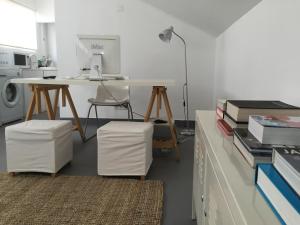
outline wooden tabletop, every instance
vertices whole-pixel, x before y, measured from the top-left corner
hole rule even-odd
[[[74,79],[58,78],[54,79],[32,78],[17,78],[15,79],[11,79],[10,81],[11,83],[28,84],[35,84],[56,85],[80,85],[95,86],[101,85],[101,81],[91,81],[87,79]],[[176,84],[175,80],[147,80],[142,79],[138,80],[112,80],[102,81],[105,85],[114,86],[122,86],[126,85],[131,86],[175,86]]]

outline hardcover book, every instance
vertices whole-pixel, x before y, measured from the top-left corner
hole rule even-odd
[[[300,200],[299,196],[281,176],[273,166],[272,164],[259,164],[257,170],[256,183],[258,189],[282,224],[291,225],[299,225],[300,217]]]
[[[266,144],[272,144],[293,145],[300,145],[300,117],[282,116],[250,116],[248,129],[261,143]]]
[[[234,133],[237,137],[247,149],[248,151],[253,152],[268,152],[268,153],[272,152],[275,147],[286,147],[282,145],[277,145],[263,144],[258,141],[248,130],[247,128],[236,128],[235,130],[234,128]]]
[[[226,109],[226,104],[227,100],[223,99],[218,99],[217,102],[217,107],[221,109],[223,111],[227,110]]]
[[[274,148],[273,157],[273,162],[274,166],[277,170],[289,184],[295,191],[300,197],[300,147],[276,147]]]
[[[226,123],[230,125],[230,127],[234,129],[235,128],[247,128],[248,126],[248,122],[237,122],[232,118],[225,112],[224,113],[224,119],[226,122]]]
[[[266,127],[288,128],[300,128],[300,117],[282,116],[272,116],[265,115],[267,116],[251,116],[251,117],[263,126]]]
[[[258,141],[246,128],[237,128],[235,129],[234,130],[234,141],[233,139],[234,144],[252,168],[255,168],[257,164],[262,163],[268,163],[272,161],[272,157],[273,145],[263,145],[260,143]]]
[[[280,101],[263,101],[255,100],[257,101],[251,100],[228,100],[227,103],[227,112],[234,121],[239,122],[248,122],[249,116],[250,115],[283,115],[296,116],[300,116],[300,108],[290,105]]]
[[[224,117],[224,111],[218,107],[216,109],[216,113],[219,119],[223,119]]]
[[[232,136],[233,134],[233,130],[223,119],[219,119],[217,122],[217,125],[218,127],[224,135],[228,136]]]

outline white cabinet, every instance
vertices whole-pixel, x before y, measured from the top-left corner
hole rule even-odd
[[[222,134],[218,129],[216,125],[216,117],[214,111],[197,111],[196,114],[194,163],[193,198],[193,216],[197,221],[198,225],[280,225],[280,223],[268,205],[255,187],[254,178],[255,171],[249,166],[236,148],[232,142],[232,138],[224,138]]]
[[[193,202],[195,211],[193,212],[194,216],[195,217],[202,218],[203,211],[204,209],[203,205],[204,191],[204,186],[205,164],[205,149],[204,142],[201,135],[200,128],[196,126],[195,131],[196,132],[195,139],[195,145],[194,163],[193,184],[193,195],[194,197]],[[202,225],[202,223],[199,219],[198,223]]]
[[[224,225],[235,225],[235,223],[231,214],[231,212],[227,204],[223,192],[222,194],[222,189],[215,173],[211,162],[208,156],[207,155],[206,174],[206,178],[205,189],[206,191],[205,196],[204,219],[205,220],[204,224],[215,225],[221,224]]]

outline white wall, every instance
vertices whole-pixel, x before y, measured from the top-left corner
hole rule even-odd
[[[48,41],[47,39],[48,49],[48,54],[51,59],[52,59],[53,65],[54,66],[56,66],[57,60],[57,55],[56,38],[56,28],[55,23],[48,23],[47,26],[47,33]]]
[[[300,30],[299,26],[300,16],[300,0],[264,0],[232,26],[217,39],[216,62],[216,75],[215,79],[216,89],[216,97],[236,99],[278,99],[287,102],[291,104],[300,105],[300,93],[299,89],[300,77]]]
[[[42,58],[43,56],[47,57],[48,55],[48,44],[47,46],[48,39],[47,28],[47,24],[41,23],[37,23],[37,49],[36,54],[38,58]]]
[[[121,38],[121,55],[122,73],[129,76],[133,79],[153,79],[158,78],[160,79],[169,78],[177,80],[177,86],[169,88],[168,92],[174,113],[176,119],[183,119],[182,94],[182,85],[184,82],[184,69],[183,46],[181,42],[175,38],[170,44],[163,43],[158,38],[158,33],[170,25],[174,25],[178,33],[182,34],[186,38],[188,46],[188,56],[191,88],[190,92],[191,96],[191,117],[194,118],[194,109],[211,109],[213,100],[213,86],[215,43],[215,39],[200,30],[181,21],[149,5],[138,0],[58,0],[55,2],[56,12],[56,25],[59,75],[75,75],[79,73],[76,56],[75,39],[77,34],[118,34]],[[85,117],[88,109],[87,98],[95,96],[95,89],[79,87],[72,87],[71,90],[78,111],[81,117]],[[134,110],[141,113],[145,113],[152,88],[132,88],[131,93]],[[102,109],[101,116],[106,117],[127,116],[125,112],[106,110],[105,113]],[[61,117],[67,117],[71,116],[70,111],[64,107],[61,111]]]
[[[35,10],[36,10],[36,0],[12,0],[15,2],[27,7],[32,9]]]
[[[32,9],[36,11],[36,19],[38,23],[54,23],[55,21],[55,8],[54,4],[55,0],[11,0],[13,1],[27,7]]]
[[[54,23],[55,21],[55,3],[54,5],[55,0],[36,0],[36,11],[37,9],[36,18],[38,23]]]

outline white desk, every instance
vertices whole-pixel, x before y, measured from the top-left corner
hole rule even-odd
[[[48,117],[50,120],[54,120],[57,114],[60,89],[62,94],[62,106],[66,107],[66,100],[68,100],[69,104],[75,120],[75,125],[74,130],[78,130],[84,142],[85,138],[79,118],[69,90],[69,85],[94,86],[102,85],[100,81],[90,81],[86,79],[67,79],[59,78],[53,79],[31,78],[19,78],[10,80],[12,83],[27,84],[29,85],[32,92],[32,98],[27,113],[26,120],[31,120],[35,109],[39,113],[41,110],[41,92],[44,96],[47,109]],[[150,118],[155,101],[157,99],[157,117],[159,117],[162,103],[164,103],[171,132],[172,138],[173,139],[161,141],[154,141],[154,148],[171,148],[176,150],[177,154],[177,158],[179,161],[179,150],[177,145],[176,130],[173,123],[173,116],[167,94],[167,86],[175,86],[175,80],[109,80],[102,83],[108,86],[139,86],[143,87],[148,86],[153,87],[152,93],[146,114],[145,115],[144,119],[147,123]],[[54,101],[53,108],[49,96],[49,90],[56,90]]]
[[[101,81],[90,81],[86,79],[67,79],[59,78],[53,79],[31,78],[18,78],[16,79],[12,79],[11,81],[12,83],[33,84],[55,85],[82,85],[93,86],[97,86],[101,85]],[[104,84],[110,86],[122,86],[126,85],[133,86],[153,86],[165,86],[163,87],[170,86],[175,86],[176,82],[173,80],[106,80],[108,81],[103,81]]]

